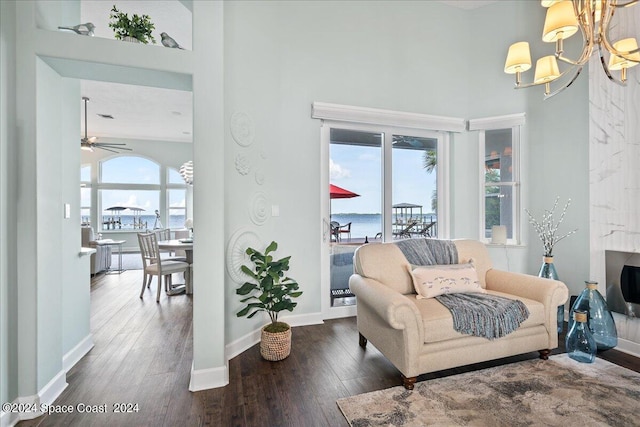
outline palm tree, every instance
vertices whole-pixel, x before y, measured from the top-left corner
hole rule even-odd
[[[432,149],[428,150],[426,150],[423,155],[423,166],[427,172],[427,173],[431,173],[436,169],[437,165],[437,158],[436,151]]]
[[[437,157],[436,150],[431,149],[424,151],[423,158],[423,166],[427,173],[432,173],[436,170],[437,164]],[[431,208],[433,212],[437,212],[437,187],[432,191],[431,200]]]

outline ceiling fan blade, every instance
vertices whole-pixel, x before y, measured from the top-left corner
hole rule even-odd
[[[106,142],[102,142],[100,143],[95,143],[98,145],[116,146],[124,146],[127,144],[125,143],[116,143]]]
[[[133,151],[131,150],[133,149],[124,147],[118,146],[112,146],[108,144],[92,144],[97,148],[109,148],[118,150]]]
[[[95,137],[90,137],[86,140],[89,141],[87,142],[94,143],[98,138],[94,136]]]
[[[108,148],[106,148],[102,146],[95,146],[95,148],[96,148],[108,151],[115,153],[119,153],[118,151]]]

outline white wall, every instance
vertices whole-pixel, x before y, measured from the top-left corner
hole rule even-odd
[[[471,118],[525,111],[527,115],[526,141],[529,158],[524,164],[523,205],[535,211],[549,207],[556,195],[574,200],[564,224],[584,231],[560,243],[556,250],[559,272],[574,294],[579,290],[588,268],[586,145],[587,90],[584,75],[566,92],[545,103],[539,90],[512,91],[512,77],[501,73],[508,44],[519,39],[538,40],[543,11],[538,2],[505,1],[470,12],[433,2],[245,2],[194,2],[194,51],[186,52],[151,47],[121,46],[110,40],[64,37],[70,48],[62,49],[56,40],[69,35],[21,31],[16,62],[21,75],[12,78],[3,43],[14,44],[11,22],[13,3],[2,1],[2,102],[11,103],[15,86],[17,113],[3,109],[0,118],[2,126],[0,189],[2,232],[10,237],[0,245],[1,274],[0,303],[9,325],[1,328],[0,350],[10,375],[1,377],[0,394],[4,401],[33,394],[59,366],[59,358],[84,331],[67,334],[65,327],[50,330],[60,343],[37,334],[49,330],[37,316],[64,324],[71,321],[33,303],[48,294],[71,305],[59,283],[39,294],[45,283],[43,274],[57,258],[64,277],[73,260],[50,256],[47,240],[65,232],[67,223],[61,217],[62,203],[75,197],[66,188],[78,187],[77,164],[72,166],[42,138],[45,133],[66,132],[35,112],[54,109],[54,100],[36,101],[35,83],[61,80],[40,62],[36,76],[35,46],[53,56],[92,61],[91,68],[101,67],[101,61],[115,64],[124,79],[128,65],[152,70],[156,82],[193,73],[194,103],[195,223],[207,242],[196,244],[194,290],[194,371],[213,374],[215,383],[224,372],[224,347],[256,329],[264,320],[235,318],[240,307],[233,280],[223,274],[226,242],[237,229],[254,230],[265,244],[274,239],[280,243],[279,255],[292,255],[291,276],[299,281],[304,292],[295,314],[311,314],[320,312],[320,147],[320,122],[310,118],[310,103],[317,101]],[[477,137],[473,132],[455,135],[452,147],[453,237],[478,237]],[[541,246],[524,224],[525,247],[492,254],[516,271],[537,273]],[[246,148],[234,142],[229,123],[234,112],[246,113],[254,120],[254,144]],[[280,207],[280,214],[259,226],[250,220],[250,203],[257,193],[263,193],[269,204]],[[16,20],[22,29],[36,27],[33,3],[20,1]],[[37,173],[34,163],[51,154],[58,162]],[[249,173],[241,175],[236,167],[236,159],[248,162]],[[14,254],[29,267],[16,273]],[[39,230],[49,225],[49,210],[55,216],[50,232]],[[4,294],[16,311],[5,310]],[[257,182],[255,172],[264,173],[264,184]],[[38,182],[38,177],[51,177],[52,183]],[[15,182],[7,181],[13,171],[19,176]],[[10,163],[17,158],[18,170],[12,170]],[[54,191],[58,198],[50,198],[44,191]],[[50,18],[38,23],[48,29]],[[22,230],[19,241],[11,230]],[[43,345],[52,345],[51,356]],[[17,296],[15,282],[21,285]]]
[[[317,101],[440,115],[466,116],[468,101],[467,63],[460,51],[467,43],[472,21],[465,11],[435,2],[245,2],[225,3],[225,51],[226,187],[225,202],[227,239],[238,230],[245,229],[256,232],[265,246],[273,239],[279,242],[278,256],[292,255],[290,275],[298,280],[303,291],[294,315],[320,313],[320,241],[320,122],[310,118],[310,103]],[[227,343],[232,342],[265,323],[266,318],[238,319],[235,314],[241,307],[235,290],[238,285],[226,276]],[[234,142],[228,124],[235,112],[247,113],[255,125],[254,144],[247,148]],[[268,216],[264,225],[255,225],[250,218],[250,201],[259,192],[267,199]],[[244,156],[250,164],[250,171],[245,176],[236,169],[237,156]],[[256,183],[255,171],[264,172],[264,184]],[[271,218],[271,205],[279,206],[280,216]],[[452,26],[459,29],[459,33],[449,31]]]
[[[16,139],[15,112],[15,70],[12,65],[15,61],[15,6],[13,2],[0,2],[0,237],[0,402],[12,401],[17,395],[17,372],[14,368],[16,357],[16,312],[14,303],[16,298],[15,227],[15,189],[16,159],[15,143]],[[5,420],[0,419],[0,425]]]
[[[481,117],[526,112],[526,124],[523,129],[521,189],[522,201],[522,247],[504,248],[489,248],[496,267],[537,275],[542,261],[542,245],[529,223],[524,209],[528,209],[539,219],[545,209],[551,209],[556,197],[560,196],[559,214],[568,198],[572,200],[560,232],[578,228],[578,232],[560,243],[554,248],[555,262],[560,277],[568,286],[571,294],[578,294],[589,274],[588,259],[589,235],[588,208],[589,204],[588,185],[588,84],[587,69],[565,92],[543,101],[543,87],[514,90],[515,77],[502,71],[509,45],[517,41],[530,41],[533,60],[553,52],[555,46],[539,41],[545,10],[538,2],[503,1],[472,11],[474,21],[483,24],[476,27],[477,35],[471,41],[472,72],[467,75],[471,78],[470,117]],[[466,190],[457,185],[454,190],[455,200],[473,200],[473,204],[463,210],[477,209],[476,187],[468,186]],[[477,176],[477,149],[472,157],[475,163],[460,167],[461,175],[456,174],[456,180],[472,179]],[[579,37],[575,37],[566,43],[567,51],[573,53],[578,49]],[[533,69],[523,75],[523,84],[533,80]],[[469,147],[478,144],[475,133],[470,138]],[[474,177],[467,177],[463,171],[473,171]],[[464,222],[465,218],[458,218],[456,222]],[[465,204],[460,203],[457,210]]]
[[[36,253],[32,255],[36,262],[37,336],[37,391],[43,387],[62,370],[62,284],[64,279],[62,273],[63,259],[61,255],[63,215],[62,196],[62,159],[61,146],[64,140],[61,127],[61,101],[64,100],[60,76],[41,60],[36,58],[36,165],[36,222],[35,226],[37,238]]]
[[[62,220],[62,242],[61,247],[62,271],[62,351],[65,356],[79,343],[90,336],[90,282],[88,272],[88,264],[91,257],[82,258],[78,255],[81,239],[79,226],[80,220],[80,178],[77,168],[72,166],[80,165],[80,150],[77,149],[78,119],[81,113],[81,104],[77,101],[81,98],[79,82],[75,79],[61,78],[60,87],[60,99],[59,112],[61,120],[61,137],[58,143],[57,147],[61,154],[61,203],[70,205],[70,217]]]

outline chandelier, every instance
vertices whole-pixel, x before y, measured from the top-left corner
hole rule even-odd
[[[531,57],[528,42],[516,42],[509,47],[504,69],[505,73],[516,75],[515,89],[545,85],[545,99],[553,96],[567,88],[574,82],[593,53],[597,50],[603,70],[610,80],[621,85],[626,85],[627,69],[640,64],[640,52],[637,41],[634,37],[620,39],[612,43],[609,34],[613,15],[620,9],[637,4],[640,0],[636,0],[620,3],[616,0],[541,0],[542,6],[547,8],[542,37],[543,42],[551,43],[555,42],[556,48],[554,55],[545,56],[537,60],[533,83],[521,83],[521,73],[531,68]],[[579,31],[582,33],[583,43],[581,54],[576,60],[564,56],[564,41]],[[564,71],[560,72],[558,60],[569,65]],[[620,71],[620,78],[615,78],[611,71]],[[604,52],[608,52],[609,60],[605,60]],[[552,82],[556,88],[551,90]]]
[[[179,170],[180,175],[182,176],[186,184],[191,185],[193,185],[193,161],[188,161],[181,165],[180,169]]]

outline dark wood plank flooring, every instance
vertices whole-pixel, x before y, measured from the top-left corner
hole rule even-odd
[[[298,327],[293,329],[293,349],[290,357],[280,362],[268,362],[260,358],[258,344],[229,362],[230,384],[222,388],[192,393],[188,391],[192,358],[192,296],[181,295],[172,297],[162,295],[160,304],[156,304],[154,295],[156,279],[142,301],[138,298],[142,277],[141,271],[128,271],[120,275],[99,275],[92,281],[91,300],[91,325],[95,346],[67,375],[69,385],[54,404],[61,405],[106,405],[106,414],[71,413],[46,415],[34,420],[20,422],[19,426],[290,426],[347,426],[346,422],[335,403],[338,398],[400,385],[399,372],[370,344],[363,350],[359,347],[355,318],[331,320],[321,325]],[[534,353],[423,375],[418,381],[426,380],[538,357]],[[603,358],[636,371],[640,373],[640,359],[615,350],[600,354]],[[114,403],[137,403],[138,413],[112,413]],[[562,347],[552,352],[556,354],[564,351]]]

